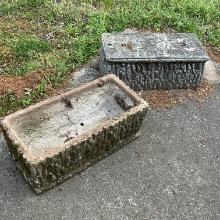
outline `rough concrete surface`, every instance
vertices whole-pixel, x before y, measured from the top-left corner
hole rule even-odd
[[[108,75],[58,96],[53,97],[7,116],[1,122],[1,123],[8,145],[10,151],[26,181],[37,194],[39,194],[63,182],[67,179],[77,174],[89,166],[111,154],[122,147],[136,137],[148,109],[148,104],[136,94],[114,75]]]
[[[115,95],[121,95],[130,106],[134,107],[134,104],[130,98],[113,83],[103,84],[103,86],[84,91],[78,94],[74,94],[69,97],[72,107],[68,107],[63,100],[47,105],[42,106],[42,107],[31,112],[27,112],[23,115],[16,116],[10,123],[10,128],[13,128],[25,145],[28,146],[29,151],[33,154],[45,154],[46,151],[54,148],[65,143],[69,139],[77,138],[80,135],[86,133],[89,129],[93,129],[100,125],[107,120],[115,117],[119,117],[125,111],[117,102],[114,98]]]
[[[210,83],[215,84],[219,84],[220,82],[220,74],[218,74],[220,71],[220,64],[217,63],[212,61],[207,61],[205,65],[204,72],[204,76]]]
[[[84,83],[86,83],[96,79],[104,75],[99,72],[99,57],[96,57],[84,67],[82,68],[78,71],[74,72],[69,86],[74,88]]]
[[[128,33],[129,32],[124,32],[120,33],[102,33],[102,45],[106,60],[112,62],[138,62],[142,61],[147,62],[161,62],[166,61],[171,62],[182,61],[180,62],[199,61],[207,61],[209,58],[206,53],[196,35],[191,33],[163,33],[141,32],[134,32]]]
[[[140,32],[138,33],[135,32],[131,33],[102,33],[102,50],[100,54],[100,62],[99,69],[102,74],[111,73],[116,75],[134,90],[138,91],[142,90],[163,89],[177,89],[194,88],[200,85],[203,74],[204,64],[209,58],[195,34],[185,33],[162,33]]]
[[[40,196],[36,196],[25,183],[7,152],[5,141],[1,135],[0,154],[0,219],[90,219],[147,219],[151,220],[160,219],[220,219],[220,111],[220,84],[215,84],[216,88],[212,98],[202,104],[190,102],[168,110],[156,111],[152,109],[148,112],[147,119],[142,127],[142,135],[137,139],[116,153],[91,167],[79,175],[74,177],[58,187],[51,190]],[[218,64],[216,69],[220,69]]]

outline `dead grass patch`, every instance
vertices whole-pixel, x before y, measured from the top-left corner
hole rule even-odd
[[[185,103],[190,100],[195,101],[201,103],[205,101],[209,97],[210,97],[214,89],[214,85],[209,84],[205,79],[200,86],[196,88],[192,89],[168,90],[170,91],[163,90],[159,90],[145,91],[140,93],[140,94],[148,103],[150,107],[157,109],[168,109],[184,103]]]
[[[33,89],[44,79],[48,76],[54,73],[53,72],[51,69],[47,69],[45,70],[39,70],[31,72],[28,75],[24,76],[0,76],[0,86],[1,84],[0,91],[0,96],[5,94],[6,92],[10,91],[14,93],[17,97],[21,97],[25,92],[28,89]]]

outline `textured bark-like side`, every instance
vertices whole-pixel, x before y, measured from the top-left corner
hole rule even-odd
[[[104,74],[112,73],[116,75],[128,85],[133,89],[139,91],[139,90],[166,89],[176,89],[193,88],[198,86],[201,82],[203,74],[203,70],[205,61],[185,62],[179,62],[181,61],[173,62],[131,62],[133,63],[125,62],[110,62],[106,60],[103,52],[101,54],[99,68],[101,73],[106,73]]]
[[[102,129],[94,133],[88,138],[77,145],[73,145],[56,155],[47,158],[41,161],[37,164],[32,164],[26,161],[22,156],[17,150],[18,149],[15,143],[12,141],[5,135],[7,139],[10,152],[12,153],[13,157],[17,162],[18,167],[23,175],[25,179],[35,192],[35,193],[39,194],[49,189],[62,182],[68,178],[78,173],[99,160],[109,155],[115,151],[120,148],[134,137],[139,130],[148,107],[141,107],[138,112],[128,115],[124,118],[118,121],[118,123]]]

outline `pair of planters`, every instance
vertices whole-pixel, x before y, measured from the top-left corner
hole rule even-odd
[[[100,69],[102,73],[113,72],[115,75],[109,74],[92,82],[83,85],[71,91],[39,103],[28,108],[17,112],[8,116],[1,122],[9,149],[25,179],[35,192],[39,194],[53,187],[79,172],[115,151],[136,137],[148,108],[148,104],[135,93],[123,82],[116,76],[117,75],[131,87],[136,90],[158,88],[175,88],[175,83],[175,79],[180,82],[176,87],[180,88],[199,85],[201,78],[203,65],[205,58],[196,60],[179,64],[177,61],[168,62],[162,57],[162,64],[152,51],[151,47],[160,48],[158,44],[163,46],[163,50],[160,55],[167,56],[166,44],[176,38],[172,34],[170,40],[163,35],[141,34],[125,35],[121,34],[117,35],[105,34],[103,37],[103,51],[101,56]],[[182,35],[174,42],[179,42],[181,36],[190,46],[185,48],[191,48],[191,52],[197,51],[197,44],[192,47],[191,38],[187,38]],[[184,74],[184,71],[189,74],[187,83],[183,83],[175,74]],[[173,78],[164,78],[168,70],[167,67],[171,67]],[[158,40],[157,43],[151,42],[156,36]],[[147,60],[149,55],[154,56],[151,61]],[[156,73],[159,77],[154,77]],[[150,76],[151,80],[147,80]]]

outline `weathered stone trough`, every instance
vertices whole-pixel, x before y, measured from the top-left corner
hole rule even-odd
[[[78,173],[92,164],[105,157],[136,137],[146,113],[148,106],[146,102],[140,98],[121,81],[114,75],[109,75],[65,93],[24,109],[5,117],[1,124],[8,143],[9,149],[19,168],[27,182],[37,194],[49,189]]]
[[[201,82],[203,74],[204,63],[209,59],[207,55],[203,49],[201,44],[195,35],[186,33],[153,33],[135,32],[133,33],[104,33],[102,36],[102,49],[99,68],[102,74],[111,73],[116,75],[134,90],[166,89],[177,89],[197,87]]]

